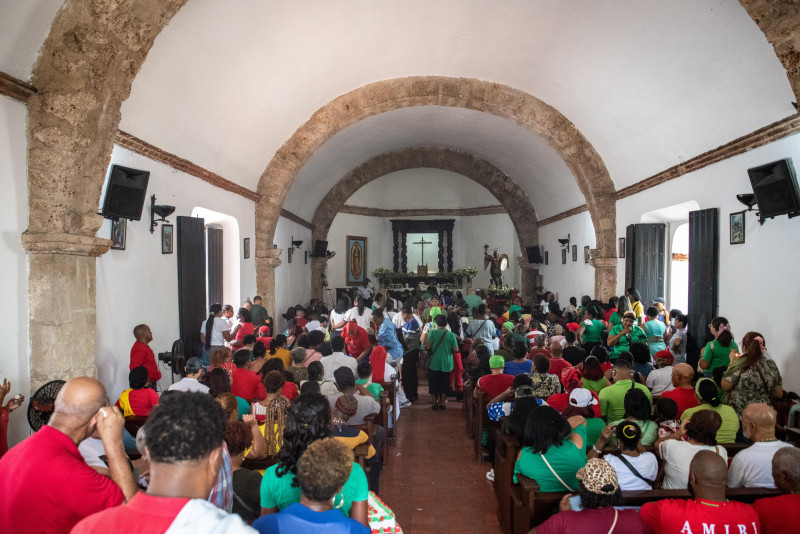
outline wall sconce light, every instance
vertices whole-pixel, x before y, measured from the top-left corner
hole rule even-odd
[[[155,205],[156,199],[155,195],[152,195],[151,200],[151,221],[150,232],[153,233],[158,222],[166,223],[170,222],[165,218],[176,211],[175,206],[165,205]],[[157,214],[160,218],[156,219]]]
[[[748,211],[752,211],[754,206],[757,202],[754,194],[751,193],[747,194],[737,194],[736,197],[739,202],[748,207]]]
[[[567,248],[568,250],[570,243],[570,234],[568,234],[567,238],[559,238],[558,241],[561,244],[562,248]]]
[[[293,251],[297,249],[302,245],[303,241],[301,240],[294,240],[293,236],[292,235],[291,246],[288,248],[287,253],[288,263],[292,262]]]

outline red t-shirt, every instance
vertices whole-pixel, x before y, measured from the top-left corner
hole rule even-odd
[[[291,401],[295,400],[299,395],[299,390],[297,386],[294,382],[289,382],[287,381],[284,385],[282,391],[282,395],[289,399]]]
[[[144,366],[148,371],[148,377],[151,382],[157,382],[161,377],[161,373],[158,368],[153,350],[146,344],[139,341],[136,341],[133,345],[130,352],[130,364],[129,369],[131,370],[139,366]]]
[[[255,330],[254,325],[250,322],[245,323],[241,323],[241,327],[240,327],[231,343],[232,346],[236,346],[240,348],[243,344],[243,340],[246,335],[254,335]]]
[[[569,393],[556,393],[546,399],[547,404],[558,411],[563,412],[569,404]],[[597,392],[591,391],[592,395],[598,402],[592,406],[595,418],[599,418],[602,416]]]
[[[0,459],[6,453],[8,449],[7,438],[7,431],[9,420],[9,412],[5,407],[0,407]]]
[[[752,506],[737,501],[722,502],[708,501],[701,499],[687,500],[670,499],[646,503],[640,508],[640,516],[655,534],[677,534],[683,532],[705,533],[709,532],[737,534],[758,534],[762,532],[759,526],[759,518]]]
[[[136,416],[148,416],[151,411],[159,402],[159,395],[152,389],[147,387],[139,390],[131,390],[129,394],[129,402],[132,410]],[[115,405],[121,408],[120,402],[119,398],[115,404]]]
[[[548,349],[540,348],[534,348],[530,352],[529,351],[528,358],[532,360],[533,358],[539,354],[544,354],[547,358],[551,358],[551,354],[549,350]]]
[[[354,323],[348,323],[343,330],[344,337],[348,351],[351,356],[358,357],[371,346],[366,330]]]
[[[298,317],[295,319],[297,326],[298,326],[302,328],[304,327],[308,324],[309,320],[305,317]]]
[[[683,412],[687,409],[698,406],[700,405],[696,397],[695,390],[692,388],[676,388],[672,390],[663,392],[661,396],[663,398],[669,398],[675,401],[678,407],[678,411],[676,419],[680,419]]]
[[[135,532],[146,532],[156,534],[165,533],[185,505],[190,501],[186,498],[176,498],[158,497],[139,492],[128,503],[96,514],[83,520],[72,530],[72,534],[104,534],[114,532],[130,532],[135,528]]]
[[[788,494],[774,497],[758,499],[753,503],[753,507],[759,516],[762,534],[800,534],[800,495],[792,494]]]
[[[240,397],[251,403],[257,400],[262,400],[266,398],[266,390],[258,375],[254,372],[247,369],[242,369],[238,368],[231,372],[232,382],[231,388],[233,395]]]
[[[555,374],[561,380],[563,370],[572,367],[572,365],[562,358],[558,358],[550,357],[550,365],[549,374]]]
[[[537,534],[571,534],[575,533],[588,534],[607,534],[610,530],[615,519],[614,508],[608,507],[599,509],[587,509],[579,512],[571,511],[556,513],[536,529]],[[635,510],[618,510],[614,532],[629,534],[649,534],[649,531],[644,523]]]
[[[77,447],[66,434],[49,426],[44,426],[37,432],[9,450],[0,461],[0,532],[7,533],[45,532],[52,533],[69,533],[71,528],[83,518],[108,508],[120,505],[124,499],[122,491],[111,479],[98,473],[86,464]]]
[[[503,374],[492,374],[481,377],[478,382],[478,386],[486,393],[486,401],[487,403],[511,387],[514,379],[513,375]]]

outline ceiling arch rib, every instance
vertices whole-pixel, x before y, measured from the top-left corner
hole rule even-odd
[[[485,187],[501,204],[509,215],[515,228],[522,249],[538,244],[538,225],[535,210],[528,196],[513,179],[491,163],[466,152],[442,147],[414,147],[379,155],[361,164],[343,176],[325,196],[318,206],[312,220],[312,238],[317,239],[326,239],[331,223],[346,201],[359,189],[376,179],[396,171],[419,168],[433,168],[451,171],[464,176]]]

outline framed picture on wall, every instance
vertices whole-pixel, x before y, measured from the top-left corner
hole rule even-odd
[[[626,242],[626,238],[619,238],[619,258],[625,258]]]
[[[566,248],[562,248],[562,265],[567,263],[567,250]]]
[[[243,243],[243,253],[244,259],[246,259],[250,258],[250,238],[244,238]]]
[[[111,234],[110,238],[112,242],[111,249],[121,250],[125,250],[126,246],[126,231],[127,219],[124,218],[120,218],[112,221],[111,230]]]
[[[589,250],[590,250],[589,246],[585,246],[584,249],[584,259],[585,263],[589,263],[590,258],[590,254]]]
[[[367,238],[359,236],[346,236],[346,249],[347,253],[346,262],[346,285],[350,286],[357,285],[361,285],[367,277]]]
[[[167,225],[165,224],[161,226],[162,248],[162,254],[173,254],[173,225]]]
[[[548,251],[545,251],[544,254],[544,264],[547,265],[549,264],[549,255]]]
[[[572,245],[572,261],[575,262],[577,261],[577,245]]]
[[[745,240],[745,211],[730,213],[730,244],[744,244]]]

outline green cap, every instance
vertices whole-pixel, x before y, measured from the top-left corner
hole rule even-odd
[[[502,368],[504,367],[505,363],[503,356],[499,355],[494,355],[490,357],[489,366],[491,369]]]
[[[440,307],[435,306],[430,308],[429,315],[431,320],[433,320],[439,315],[443,313]]]
[[[513,332],[514,330],[514,324],[510,321],[505,321],[502,326],[508,330],[509,332]]]

